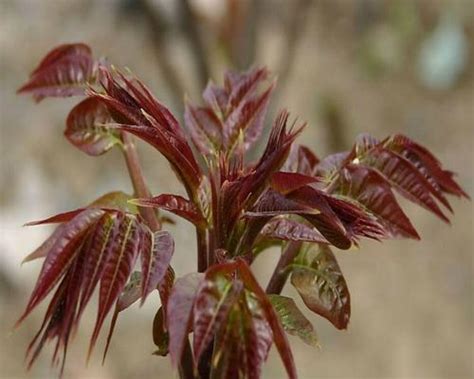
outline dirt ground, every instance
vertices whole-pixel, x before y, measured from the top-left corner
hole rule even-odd
[[[286,106],[292,114],[310,123],[302,139],[324,157],[337,143],[347,150],[358,133],[367,132],[381,138],[392,133],[401,132],[419,141],[436,153],[447,167],[459,173],[459,181],[469,195],[473,196],[474,60],[474,6],[472,1],[406,1],[322,0],[314,2],[308,11],[306,28],[290,59],[295,59],[276,107]],[[37,262],[19,267],[22,258],[39,244],[51,231],[46,227],[22,228],[25,222],[82,205],[111,190],[132,191],[121,156],[115,150],[97,159],[89,158],[68,144],[62,135],[65,117],[74,100],[47,100],[36,106],[29,98],[16,96],[15,92],[39,59],[53,46],[62,42],[83,41],[91,45],[98,55],[105,55],[118,65],[128,67],[148,84],[165,103],[171,103],[172,98],[157,67],[156,55],[144,26],[136,16],[127,14],[130,0],[0,0],[0,378],[52,378],[57,374],[49,367],[51,350],[47,348],[29,373],[24,368],[24,350],[40,324],[44,305],[15,332],[11,328],[24,307],[40,266]],[[308,347],[295,338],[290,338],[301,378],[467,378],[474,377],[473,207],[472,202],[453,200],[454,215],[449,227],[426,212],[403,202],[422,238],[422,242],[390,241],[383,244],[363,241],[359,250],[336,251],[352,295],[352,317],[348,331],[338,331],[323,319],[308,313],[318,333],[322,349],[316,350]],[[133,307],[120,317],[105,366],[100,365],[101,354],[98,350],[86,369],[85,363],[87,344],[95,319],[95,309],[90,308],[68,353],[65,378],[176,378],[167,359],[152,356],[151,322],[159,301],[150,298],[143,308]],[[455,14],[466,42],[467,62],[459,76],[448,88],[430,89],[420,80],[417,69],[420,47],[446,13]],[[262,17],[258,41],[262,46],[257,55],[257,63],[267,65],[277,76],[285,34],[278,22],[289,2],[275,0]],[[166,162],[151,149],[140,144],[142,161],[153,193],[181,192]],[[190,226],[179,223],[172,228],[178,247],[172,262],[179,276],[193,270],[194,235]],[[181,35],[172,36],[171,59],[185,78],[192,78],[188,47]],[[254,266],[263,282],[270,274],[270,268],[279,255],[272,250],[261,255]],[[274,350],[264,369],[264,378],[284,378],[284,370]],[[331,123],[326,116],[328,103],[335,108],[344,132],[343,137],[334,142]],[[204,15],[219,0],[198,0],[194,2]],[[222,70],[222,62],[212,54],[215,81]],[[196,85],[189,84],[189,93],[196,101]],[[160,4],[171,7],[172,0],[160,0]],[[284,293],[298,296],[289,285]]]

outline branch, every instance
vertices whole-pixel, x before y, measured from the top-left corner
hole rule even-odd
[[[151,196],[144,179],[142,170],[139,161],[137,150],[132,136],[125,132],[122,133],[123,149],[128,171],[131,179],[135,194],[135,196],[147,198]],[[139,207],[140,213],[149,227],[154,231],[161,230],[161,225],[153,208]]]
[[[141,197],[150,197],[151,195],[147,188],[139,161],[137,150],[132,136],[127,133],[122,133],[122,137],[124,148],[123,150],[128,170],[136,196]],[[179,366],[180,377],[184,379],[193,379],[196,377],[194,373],[192,353],[189,341],[188,339],[185,344],[185,348]],[[157,217],[155,210],[151,208],[139,207],[140,213],[151,230],[156,231],[161,229],[161,224]]]
[[[298,242],[290,241],[283,252],[271,277],[266,289],[266,294],[280,294],[286,282],[288,276],[288,272],[286,270],[287,266],[292,263],[294,259],[297,255],[301,247],[302,242]]]
[[[197,260],[198,272],[205,272],[209,264],[209,256],[208,245],[206,235],[206,231],[200,227],[196,227],[197,250]]]

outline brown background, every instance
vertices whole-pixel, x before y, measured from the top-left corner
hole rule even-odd
[[[344,129],[343,138],[335,141],[347,149],[358,133],[368,132],[380,138],[399,131],[420,141],[434,151],[448,167],[458,172],[460,184],[473,196],[474,54],[474,6],[472,1],[378,1],[322,0],[313,2],[307,11],[306,25],[294,50],[285,45],[285,19],[292,1],[269,1],[259,21],[257,62],[268,66],[278,76],[285,59],[292,62],[287,81],[277,100],[276,108],[284,106],[310,124],[301,138],[322,156],[332,151],[331,127],[323,104],[334,103]],[[182,77],[190,97],[197,100],[198,87],[191,62],[190,51],[184,35],[174,28],[166,33],[166,50],[156,52],[144,22],[130,10],[131,0],[115,1],[69,0],[0,0],[0,108],[1,112],[0,247],[0,378],[48,378],[56,375],[49,367],[50,349],[45,350],[30,373],[24,371],[23,353],[39,325],[44,305],[13,334],[11,327],[23,308],[41,264],[36,262],[20,267],[21,259],[48,235],[48,227],[22,228],[24,222],[88,203],[100,194],[116,189],[131,190],[120,154],[116,150],[95,160],[72,148],[62,136],[64,119],[74,100],[47,100],[37,106],[28,98],[15,96],[16,90],[36,63],[54,44],[81,40],[90,44],[98,55],[106,56],[119,66],[129,66],[167,104],[174,100],[158,67],[157,54],[166,54]],[[314,350],[291,337],[301,378],[467,378],[473,376],[473,210],[471,202],[455,200],[451,228],[409,203],[405,208],[422,236],[423,242],[393,241],[381,244],[364,241],[359,251],[337,252],[352,294],[352,317],[348,332],[337,331],[326,321],[308,313],[319,335],[322,350]],[[69,351],[65,378],[166,378],[175,376],[167,359],[152,357],[151,320],[159,302],[151,298],[143,308],[133,307],[120,318],[105,367],[100,365],[99,350],[86,370],[85,355],[95,316],[91,306]],[[417,73],[417,59],[421,47],[444,14],[454,13],[467,43],[468,62],[455,82],[445,90],[432,90],[422,84]],[[215,37],[220,13],[226,2],[217,0],[192,1],[199,16],[214,79],[218,80],[226,63]],[[163,158],[140,144],[142,159],[153,193],[181,191]],[[173,264],[179,276],[194,269],[193,230],[183,222],[172,228],[178,245]],[[255,269],[264,283],[279,252],[269,250],[257,260]],[[284,377],[281,364],[273,351],[263,373],[266,378]],[[173,21],[173,0],[153,2]],[[284,292],[296,295],[290,287]]]

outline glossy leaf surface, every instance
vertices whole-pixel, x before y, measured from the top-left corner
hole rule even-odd
[[[297,336],[309,345],[315,347],[319,346],[317,335],[311,323],[298,308],[294,300],[288,297],[272,294],[274,295],[269,295],[270,300],[278,315],[281,323],[287,333]]]
[[[334,255],[328,247],[323,245],[303,245],[302,251],[292,266],[291,283],[294,286],[309,309],[327,319],[338,329],[346,329],[350,318],[351,305],[350,304],[350,296],[347,285]]]
[[[65,135],[77,147],[90,155],[101,155],[131,132],[158,150],[167,160],[183,185],[187,198],[169,194],[131,201],[130,196],[120,192],[107,194],[88,206],[35,222],[29,225],[58,224],[52,235],[25,260],[44,258],[39,278],[20,322],[48,295],[52,296],[39,331],[28,348],[28,366],[32,364],[48,340],[57,339],[52,362],[64,361],[69,341],[94,293],[98,289],[98,314],[90,345],[91,352],[108,313],[115,308],[106,347],[107,351],[119,312],[158,288],[161,304],[152,326],[158,356],[170,353],[172,364],[191,376],[198,372],[203,378],[258,378],[272,343],[276,346],[289,378],[296,378],[296,368],[285,331],[298,336],[312,346],[318,343],[314,329],[291,299],[277,295],[267,296],[249,268],[256,255],[276,241],[287,241],[295,249],[286,249],[267,288],[269,293],[281,292],[289,273],[293,284],[309,309],[327,319],[339,329],[346,329],[350,316],[350,297],[348,289],[330,245],[344,250],[358,244],[361,238],[420,238],[394,196],[393,190],[448,222],[447,213],[452,211],[447,196],[469,197],[456,182],[453,172],[444,169],[438,159],[424,147],[403,135],[394,135],[380,141],[368,135],[360,136],[350,151],[333,154],[321,160],[307,146],[294,144],[304,126],[291,121],[288,111],[280,112],[273,123],[263,153],[255,162],[247,152],[260,139],[274,83],[265,84],[269,74],[265,68],[254,68],[242,73],[226,72],[222,87],[210,82],[203,93],[203,106],[186,102],[184,120],[188,136],[176,117],[137,78],[94,60],[89,47],[83,44],[66,44],[54,49],[42,60],[20,92],[31,93],[37,101],[49,96],[87,95],[86,99],[73,108],[67,120]],[[137,206],[160,208],[186,219],[197,228],[199,273],[188,274],[174,282],[174,272],[169,265],[175,244],[167,232],[149,230],[138,210]],[[142,273],[131,274],[138,259]],[[193,351],[188,345],[191,332]],[[194,143],[198,157],[188,141]],[[130,151],[123,149],[128,159]]]
[[[115,130],[107,128],[107,124],[113,122],[113,120],[105,104],[104,104],[96,98],[87,98],[73,108],[69,114],[66,123],[66,129],[64,133],[67,139],[74,145],[87,154],[94,156],[103,154],[109,150],[115,145],[121,143],[119,133]]]
[[[133,203],[142,207],[150,207],[163,209],[179,216],[189,221],[194,224],[199,225],[205,223],[205,220],[198,208],[193,203],[179,195],[164,194],[148,199],[134,199]]]
[[[62,222],[50,238],[33,254],[44,256],[45,260],[35,288],[25,311],[17,323],[19,323],[58,285],[45,317],[43,326],[32,344],[39,341],[29,363],[34,361],[46,341],[56,336],[58,347],[66,351],[70,333],[77,327],[81,316],[95,289],[99,285],[99,305],[97,319],[91,341],[90,350],[91,352],[104,321],[114,304],[118,313],[136,300],[135,287],[122,292],[131,274],[135,261],[139,255],[145,255],[144,261],[150,264],[147,273],[147,292],[139,291],[144,300],[152,285],[156,286],[163,279],[168,268],[173,246],[169,235],[164,232],[157,238],[161,242],[153,245],[141,242],[150,237],[151,231],[142,222],[139,216],[116,209],[98,207],[98,203],[104,204],[118,196],[110,194],[101,198],[95,206],[66,213],[47,219]],[[114,324],[107,340],[110,340]]]
[[[88,84],[94,82],[96,75],[96,64],[92,57],[91,49],[86,45],[81,43],[61,45],[49,52],[47,56],[43,59],[30,76],[29,81],[18,90],[19,93],[31,93],[37,102],[47,97],[66,97],[78,95],[84,95]]]
[[[169,343],[169,350],[172,364],[176,367],[182,355],[185,341],[191,328],[192,312],[197,292],[205,276],[200,273],[191,273],[181,278],[177,279],[173,287],[168,304],[167,316],[168,324],[168,329],[170,338]]]

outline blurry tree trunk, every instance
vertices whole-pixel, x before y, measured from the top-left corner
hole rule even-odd
[[[173,98],[173,101],[178,114],[180,114],[183,108],[182,101],[183,94],[185,93],[185,87],[174,66],[170,60],[166,45],[167,27],[166,21],[158,8],[152,5],[150,0],[135,0],[136,11],[137,9],[146,23],[149,32],[151,41],[155,49],[157,62],[163,78],[168,86]]]
[[[191,50],[193,54],[194,61],[196,68],[198,81],[199,83],[200,89],[204,89],[210,77],[210,71],[205,47],[201,37],[197,23],[196,17],[190,5],[188,0],[179,0],[180,10],[180,21],[182,29],[185,34],[186,38],[190,45]]]

